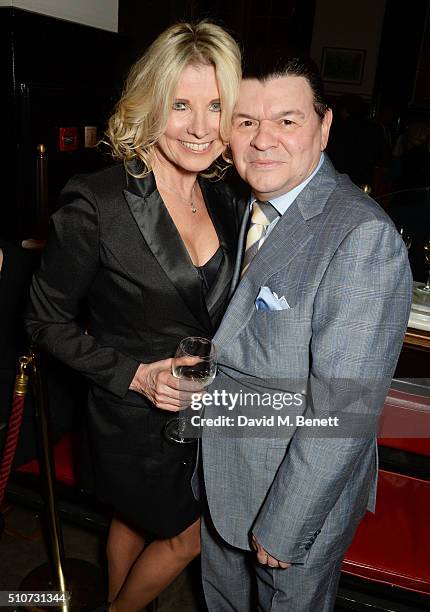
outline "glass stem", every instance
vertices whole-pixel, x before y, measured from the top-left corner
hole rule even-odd
[[[184,439],[186,423],[187,416],[184,414],[184,410],[180,410],[178,414],[178,434],[181,440],[183,440]]]
[[[428,274],[428,275],[425,287],[423,288],[427,291],[430,291],[430,268]]]

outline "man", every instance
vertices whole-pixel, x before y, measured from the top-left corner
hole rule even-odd
[[[210,612],[247,611],[255,604],[251,581],[256,580],[259,610],[298,612],[326,612],[333,609],[342,560],[366,507],[373,511],[377,468],[375,425],[396,364],[407,323],[411,299],[411,278],[406,250],[392,223],[378,205],[358,189],[347,176],[338,174],[325,154],[333,114],[324,101],[320,79],[314,67],[298,60],[279,61],[277,66],[245,74],[233,119],[231,146],[236,169],[252,189],[249,209],[243,223],[234,294],[214,341],[218,349],[219,371],[217,388],[240,388],[243,381],[267,389],[275,379],[284,391],[296,381],[305,381],[306,391],[292,395],[304,401],[301,409],[297,401],[295,415],[337,415],[341,433],[336,433],[334,419],[329,434],[315,428],[310,432],[291,421],[285,435],[262,431],[248,435],[234,432],[234,416],[230,428],[204,427],[202,447],[206,491],[210,513],[203,528],[202,564],[205,593]],[[206,402],[205,418],[220,414]],[[222,414],[233,415],[233,401]],[[242,406],[242,417],[251,408]]]

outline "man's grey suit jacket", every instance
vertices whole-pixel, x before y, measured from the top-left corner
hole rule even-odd
[[[238,284],[214,341],[218,349],[219,369],[217,388],[241,382],[242,376],[264,385],[271,379],[307,381],[306,409],[316,415],[344,413],[375,420],[381,409],[401,348],[411,303],[412,283],[407,251],[393,224],[383,210],[344,175],[337,173],[326,156],[322,167],[275,226]],[[237,437],[230,431],[203,427],[202,446],[205,485],[211,517],[218,532],[231,545],[248,550],[252,532],[270,554],[280,560],[309,564],[329,561],[345,548],[345,525],[353,516],[357,524],[367,508],[373,509],[377,467],[375,433],[343,435],[306,434],[302,428],[291,427],[287,435],[269,438],[267,427],[260,437],[242,435]],[[255,300],[262,285],[286,299],[291,309],[276,311],[256,310]],[[219,409],[206,407],[205,417],[217,416]],[[243,223],[241,253],[247,222],[246,217]],[[370,398],[358,390],[372,389]],[[238,280],[240,266],[239,260],[235,269]]]

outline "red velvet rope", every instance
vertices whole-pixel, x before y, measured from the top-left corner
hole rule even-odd
[[[7,486],[18,441],[24,410],[25,396],[19,396],[14,393],[11,413],[8,426],[8,430],[0,469],[0,505],[2,504]]]

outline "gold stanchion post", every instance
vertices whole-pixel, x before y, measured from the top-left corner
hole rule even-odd
[[[101,573],[99,569],[89,562],[78,559],[65,559],[62,533],[55,493],[55,466],[50,435],[50,419],[49,406],[46,382],[44,374],[44,355],[34,347],[31,351],[31,361],[33,389],[39,444],[39,460],[41,481],[43,488],[43,500],[45,505],[48,537],[47,546],[51,564],[46,563],[31,571],[20,584],[20,591],[26,592],[43,591],[53,591],[58,592],[58,608],[63,612],[82,610],[90,610],[101,598],[102,584]],[[34,612],[41,610],[53,610],[52,604],[46,607],[39,603],[37,607],[26,604],[25,608]]]

